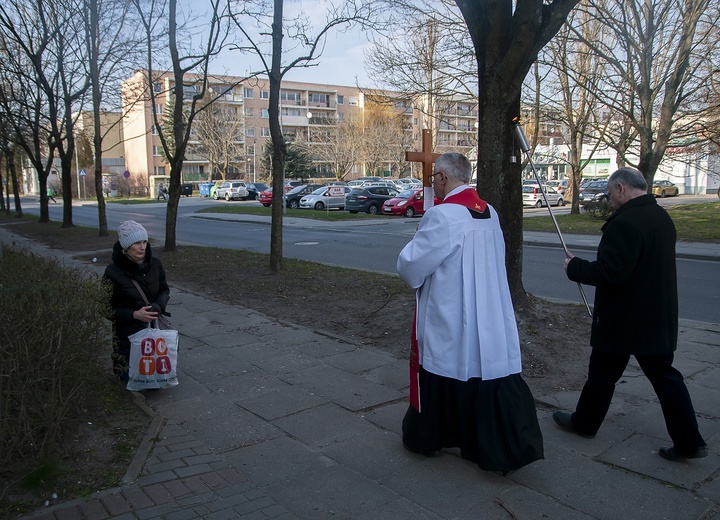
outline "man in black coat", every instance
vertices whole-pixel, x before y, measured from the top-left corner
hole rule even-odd
[[[590,439],[595,436],[608,411],[617,381],[621,378],[631,355],[635,356],[642,370],[651,383],[659,399],[668,431],[674,446],[659,448],[659,456],[673,461],[689,458],[701,458],[707,455],[707,446],[700,434],[691,399],[680,372],[672,366],[678,331],[678,307],[675,250],[676,232],[672,219],[648,191],[647,183],[640,172],[631,168],[622,168],[611,174],[607,186],[611,203],[615,211],[602,227],[603,235],[598,248],[597,260],[592,262],[568,254],[564,267],[570,280],[596,287],[590,343],[592,348],[587,378],[574,413],[555,411],[552,418],[562,429]]]

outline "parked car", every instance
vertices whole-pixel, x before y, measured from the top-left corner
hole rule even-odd
[[[299,207],[303,209],[314,209],[319,211],[336,208],[342,210],[345,208],[345,195],[351,191],[350,187],[338,185],[336,186],[318,188],[311,193],[302,197],[300,201]],[[342,189],[342,194],[330,196],[329,192],[331,188],[338,188]]]
[[[583,205],[589,202],[596,202],[609,201],[609,195],[607,188],[608,180],[597,180],[588,184],[581,192],[579,197],[580,199],[580,204]]]
[[[294,209],[299,209],[300,201],[302,197],[311,193],[320,187],[326,186],[319,184],[308,184],[304,185],[298,186],[292,189],[285,194],[285,204],[287,208]]]
[[[398,195],[399,192],[393,188],[385,186],[368,186],[370,187],[356,188],[352,189],[346,196],[345,201],[345,208],[351,213],[365,212],[371,214],[377,214],[381,213],[384,202],[389,199]]]
[[[267,184],[260,182],[247,183],[248,195],[248,200],[257,200],[260,192],[268,190],[269,188]]]
[[[667,180],[659,180],[653,182],[652,189],[652,193],[657,197],[675,196],[679,195],[679,188],[673,183]]]
[[[222,198],[228,201],[241,199],[246,201],[249,193],[245,183],[242,181],[224,181],[221,185],[215,192],[215,200]]]
[[[532,206],[539,208],[546,205],[545,200],[538,185],[527,184],[522,187],[523,206]],[[565,202],[562,195],[554,188],[543,184],[542,189],[544,191],[550,205],[563,206]]]
[[[270,187],[265,190],[258,193],[258,201],[265,207],[271,206],[272,202],[272,188]]]
[[[416,215],[422,215],[424,212],[424,196],[423,189],[410,189],[401,192],[397,196],[385,201],[382,208],[383,214],[392,215],[401,215],[410,218]]]
[[[562,179],[564,180],[559,180],[549,181],[545,184],[556,189],[556,191],[562,195],[564,195],[569,183],[567,179]]]
[[[295,181],[285,181],[284,186],[285,191],[286,193],[299,186],[303,185],[302,181],[293,180]]]

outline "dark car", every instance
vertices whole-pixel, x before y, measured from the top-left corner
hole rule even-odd
[[[285,204],[288,208],[293,209],[298,209],[300,204],[302,197],[311,193],[318,188],[326,185],[323,184],[309,184],[305,185],[298,186],[292,189],[285,194]]]
[[[399,192],[393,188],[385,186],[370,186],[363,188],[354,188],[345,196],[345,209],[352,213],[365,212],[371,214],[380,214],[385,201],[393,197],[397,196]]]
[[[598,202],[609,201],[609,194],[607,188],[608,180],[597,180],[588,184],[580,194],[580,204],[585,204],[589,202]]]
[[[251,183],[247,183],[248,197],[249,200],[257,200],[260,192],[268,190],[269,188],[267,184],[259,182],[255,182]]]

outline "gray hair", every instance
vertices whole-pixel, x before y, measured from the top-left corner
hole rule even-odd
[[[435,167],[436,172],[442,171],[448,178],[460,181],[466,184],[470,182],[472,170],[472,167],[467,157],[462,154],[455,152],[449,152],[442,155],[436,160]]]
[[[648,190],[648,185],[642,173],[634,168],[624,167],[617,170],[609,176],[607,189],[614,189],[618,184],[622,184],[634,189],[646,191]]]

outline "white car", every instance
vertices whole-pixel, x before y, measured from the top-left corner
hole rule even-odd
[[[538,185],[527,184],[522,187],[523,206],[532,206],[539,208],[546,205]],[[543,189],[550,205],[563,206],[565,202],[562,195],[554,188],[543,184]]]
[[[342,210],[345,208],[345,195],[349,192],[351,188],[344,186],[325,186],[315,190],[310,194],[303,196],[300,201],[299,206],[302,209],[314,209],[320,211],[336,208]],[[338,190],[342,189],[342,195],[335,194],[331,197],[329,194],[330,189]]]
[[[216,190],[214,196],[215,200],[222,198],[228,201],[240,199],[245,200],[248,198],[249,194],[246,184],[241,181],[224,181]]]

